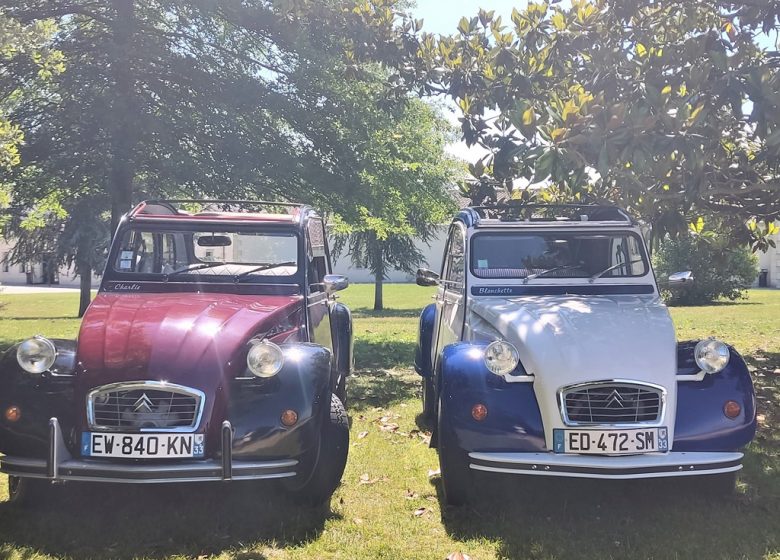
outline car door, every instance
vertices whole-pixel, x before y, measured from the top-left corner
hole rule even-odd
[[[432,363],[435,371],[441,351],[448,345],[460,340],[462,335],[464,322],[465,294],[465,269],[466,263],[465,230],[462,224],[457,222],[452,225],[448,239],[442,271],[441,280],[436,296],[436,314],[434,338],[435,342],[433,359]]]
[[[306,228],[307,248],[306,262],[307,266],[307,309],[310,332],[310,341],[333,350],[330,315],[330,307],[333,299],[327,294],[323,283],[325,275],[329,273],[329,266],[323,221],[318,217],[310,217]]]

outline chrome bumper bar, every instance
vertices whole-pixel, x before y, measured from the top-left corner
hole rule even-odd
[[[296,475],[297,460],[251,461],[233,461],[232,456],[232,427],[229,421],[223,422],[221,433],[222,454],[219,460],[191,460],[172,463],[163,462],[152,464],[147,463],[111,462],[100,459],[74,458],[67,449],[57,417],[49,420],[49,449],[47,460],[13,457],[0,457],[0,471],[15,476],[47,479],[53,481],[79,481],[125,483],[159,483],[269,479],[292,477]]]
[[[490,472],[516,474],[567,477],[608,479],[631,479],[669,477],[714,474],[733,472],[741,469],[743,454],[738,452],[676,452],[623,456],[605,456],[545,453],[532,453],[470,452],[469,457],[471,469]]]

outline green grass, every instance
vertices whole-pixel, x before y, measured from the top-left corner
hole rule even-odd
[[[357,371],[350,381],[352,440],[346,474],[327,514],[291,506],[272,486],[239,483],[159,487],[65,486],[48,509],[22,512],[0,502],[0,557],[22,560],[44,558],[234,558],[238,560],[289,558],[441,559],[458,550],[476,559],[505,558],[561,559],[566,558],[780,558],[780,413],[780,291],[751,291],[748,301],[705,307],[672,309],[680,339],[716,335],[734,344],[749,359],[759,394],[760,433],[749,449],[736,498],[712,502],[687,482],[649,481],[628,483],[512,477],[479,481],[482,495],[476,506],[461,510],[442,510],[438,497],[438,478],[427,474],[438,467],[435,451],[427,448],[427,433],[419,422],[419,382],[411,368],[419,308],[430,302],[431,290],[414,286],[388,285],[385,293],[387,312],[371,312],[372,287],[358,284],[343,292],[342,300],[352,308],[355,321]],[[0,347],[36,332],[69,337],[77,333],[76,295],[0,296]]]

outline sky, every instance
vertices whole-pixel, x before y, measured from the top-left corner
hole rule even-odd
[[[527,2],[523,0],[416,0],[417,7],[411,10],[417,18],[424,18],[424,30],[434,33],[445,34],[451,34],[457,32],[457,25],[461,17],[465,16],[469,18],[476,16],[481,6],[487,10],[495,10],[496,15],[501,15],[503,20],[508,22],[513,7],[524,8]]]
[[[416,0],[417,7],[411,10],[415,17],[424,19],[423,30],[438,34],[452,34],[456,32],[459,20],[464,16],[470,18],[478,14],[480,7],[490,10],[495,10],[496,15],[501,15],[503,20],[509,22],[513,6],[522,9],[527,2],[523,0]],[[447,151],[457,157],[472,163],[487,153],[484,149],[477,147],[470,148],[463,142],[458,142],[448,146]],[[454,103],[450,101],[444,103],[447,108],[446,115],[455,126],[459,126],[458,120],[459,114],[456,110]]]

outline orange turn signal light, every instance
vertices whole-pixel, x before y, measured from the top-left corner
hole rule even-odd
[[[289,409],[283,412],[281,416],[281,421],[284,426],[290,427],[296,424],[298,420],[298,415],[296,411]]]
[[[480,422],[484,420],[487,416],[488,412],[487,407],[483,404],[475,404],[472,408],[471,412],[472,416],[476,421]]]
[[[21,408],[15,405],[13,405],[8,407],[5,411],[4,416],[7,421],[12,422],[17,422],[21,417]]]
[[[741,405],[735,401],[729,399],[724,405],[723,411],[726,416],[731,419],[735,419],[740,415],[741,411]]]

